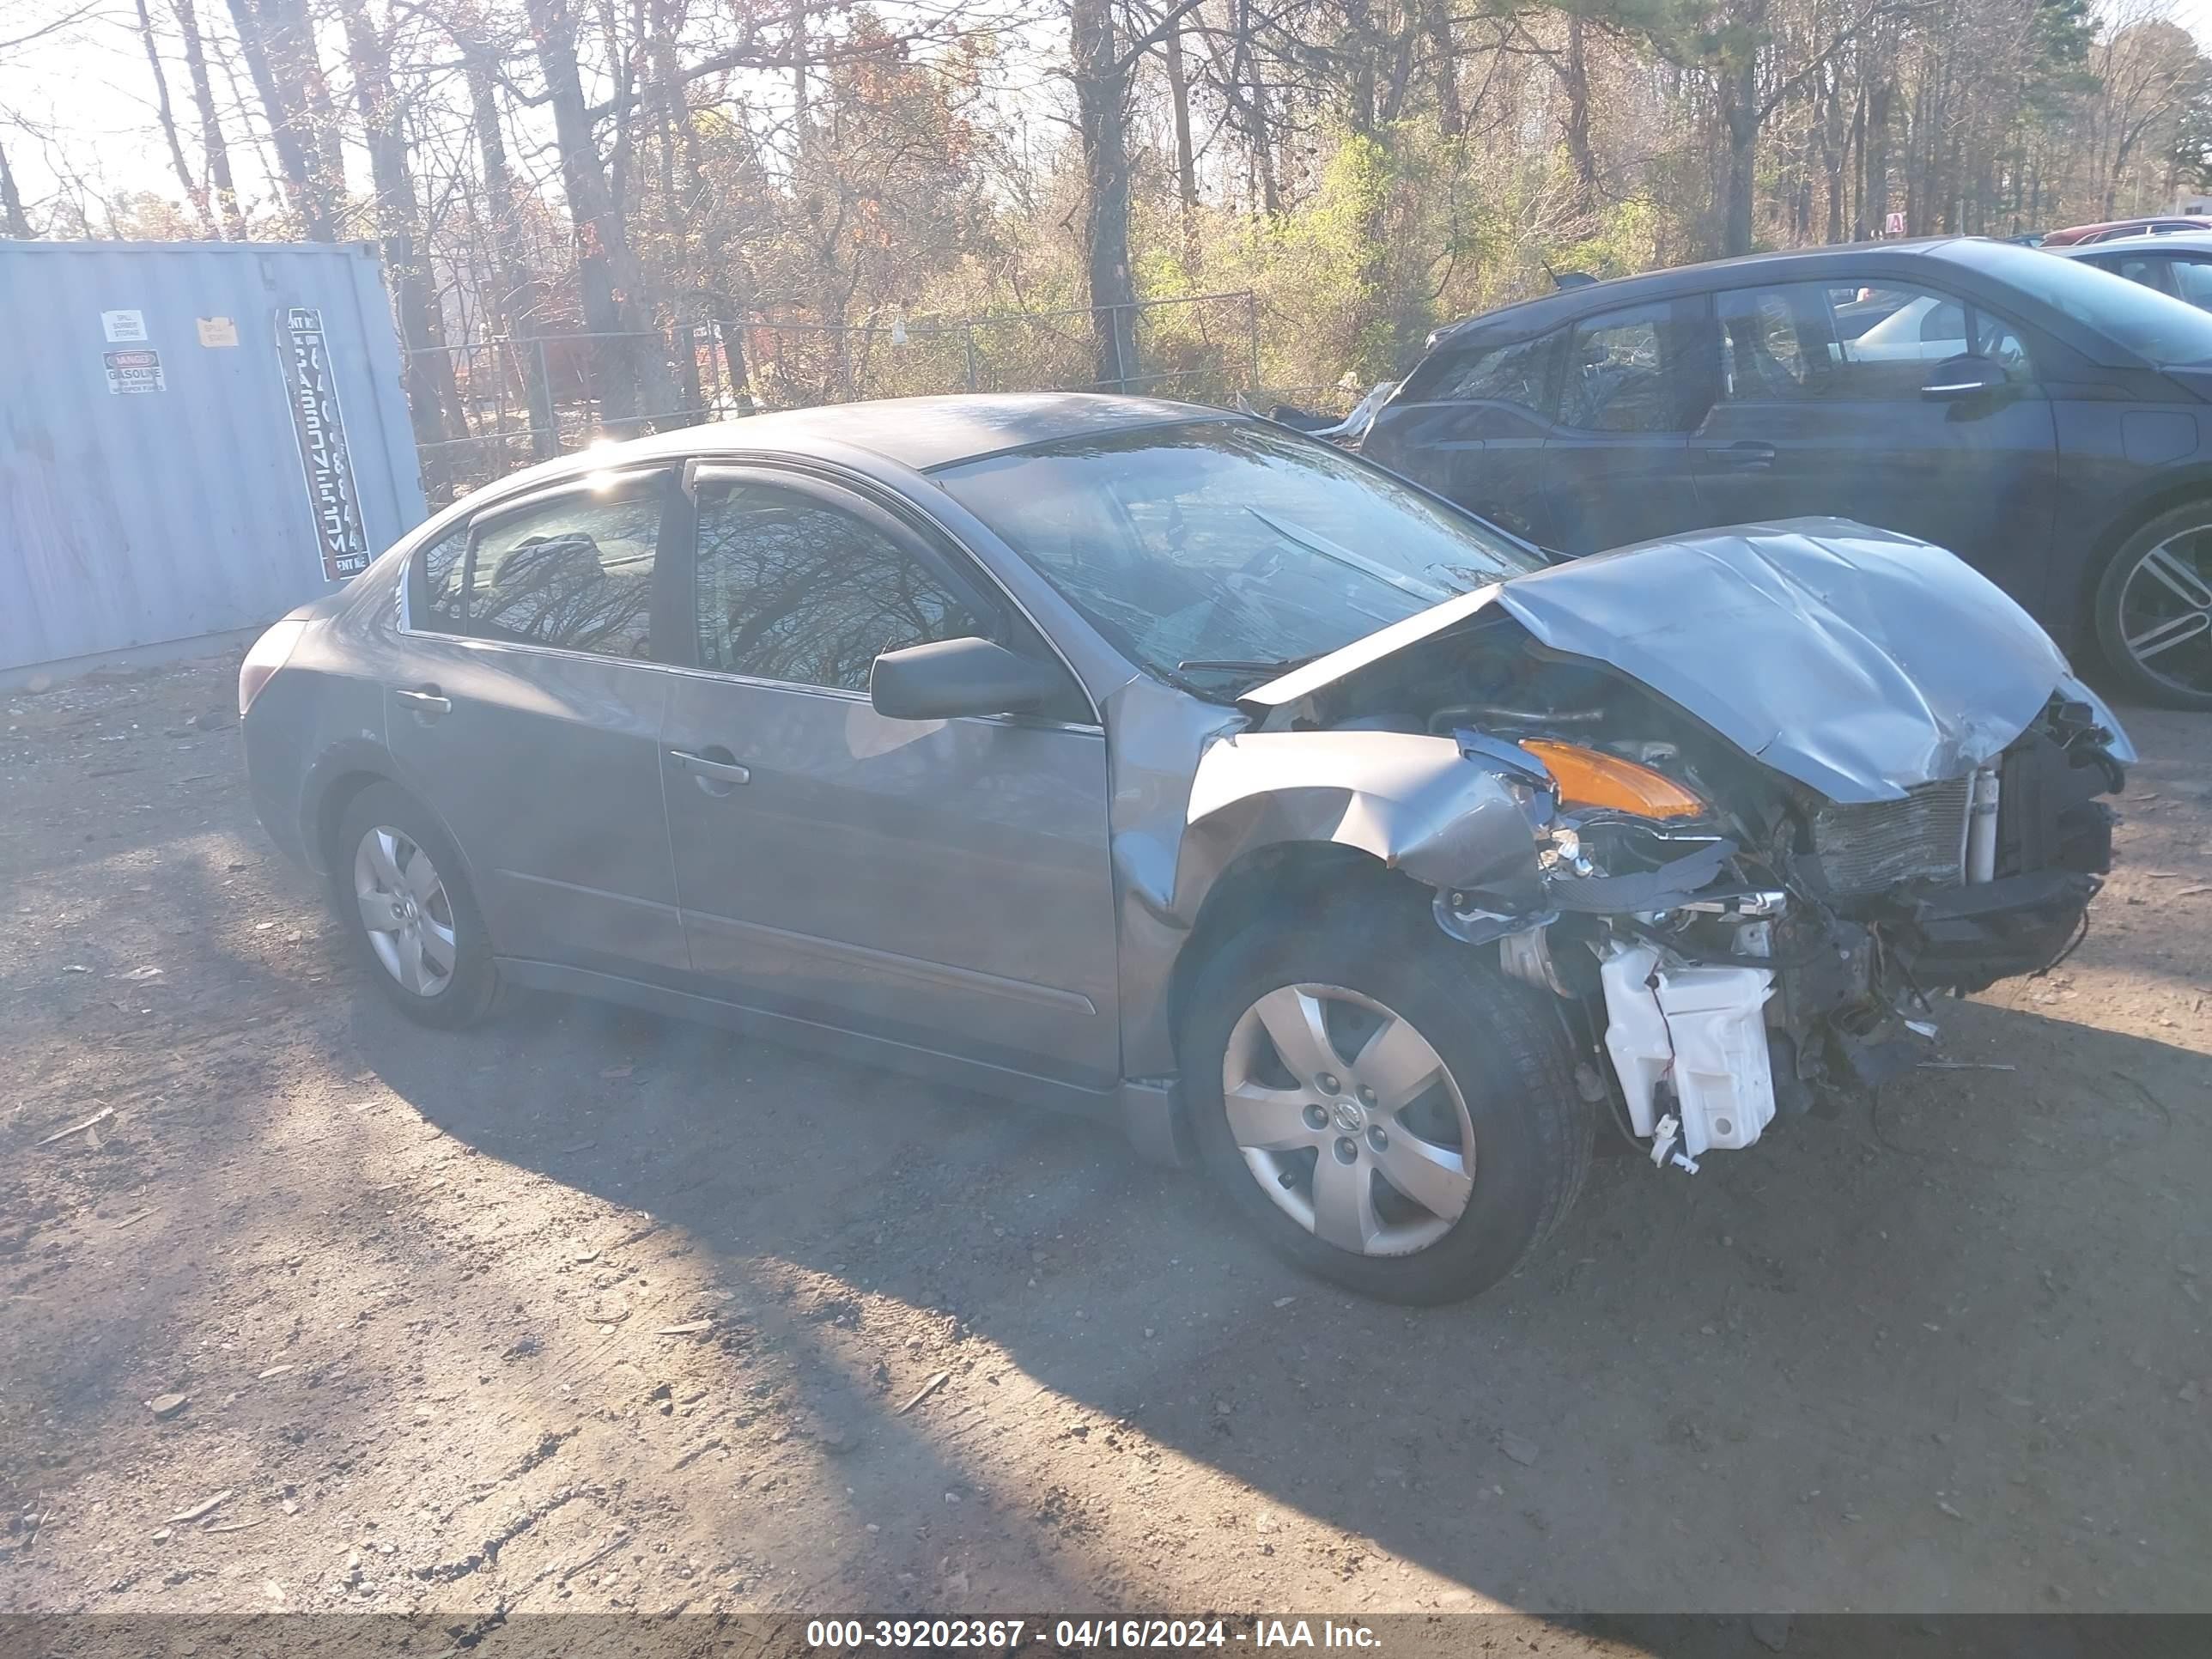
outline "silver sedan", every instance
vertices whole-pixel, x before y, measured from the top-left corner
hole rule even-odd
[[[1259,1228],[1305,1267],[1377,1297],[1428,1302],[1473,1294],[1507,1273],[1567,1211],[1600,1133],[1627,1138],[1671,1181],[1835,1092],[1869,1086],[1926,1051],[1933,992],[2036,970],[2069,947],[2110,857],[2109,793],[2133,755],[2116,721],[2014,602],[1940,550],[1840,520],[1737,526],[1564,564],[1356,457],[1259,419],[1150,400],[1057,395],[917,400],[760,416],[599,448],[521,473],[446,509],[343,588],[280,621],[248,654],[240,687],[255,805],[276,842],[327,879],[372,983],[425,1026],[457,1027],[488,1016],[507,988],[551,988],[719,1021],[1000,1094],[1111,1117],[1161,1161],[1202,1164]]]

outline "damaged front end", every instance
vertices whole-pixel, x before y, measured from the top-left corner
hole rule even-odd
[[[2112,854],[2112,794],[2134,757],[2124,732],[2030,620],[1992,586],[1936,549],[1833,521],[1734,530],[1563,567],[1467,595],[1257,690],[1243,701],[1251,727],[1207,751],[1193,788],[1193,830],[1239,823],[1239,837],[1324,839],[1358,847],[1433,889],[1437,926],[1469,948],[1495,952],[1503,972],[1555,994],[1583,1057],[1588,1092],[1607,1097],[1656,1164],[1693,1170],[1706,1152],[1750,1146],[1777,1115],[1896,1074],[1928,1052],[1936,997],[2045,969],[2077,943]]]

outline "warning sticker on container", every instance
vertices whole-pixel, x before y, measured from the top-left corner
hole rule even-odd
[[[230,318],[222,316],[197,318],[198,339],[202,347],[210,349],[236,348],[239,343],[235,324]]]
[[[325,578],[333,581],[349,579],[366,569],[371,558],[320,312],[310,307],[289,307],[277,309],[276,322],[286,386]]]
[[[144,341],[149,337],[143,312],[137,309],[118,309],[101,312],[103,330],[106,341],[111,344]]]
[[[153,349],[109,351],[102,354],[108,391],[114,395],[161,392],[166,388],[159,352]]]

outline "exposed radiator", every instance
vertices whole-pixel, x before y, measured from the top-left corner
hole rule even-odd
[[[1920,786],[1899,800],[1851,805],[1826,805],[1813,818],[1813,842],[1832,890],[1841,896],[1875,892],[1900,882],[1923,880],[1957,885],[1964,881],[1972,781],[1962,777]]]

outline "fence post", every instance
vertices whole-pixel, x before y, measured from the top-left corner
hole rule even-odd
[[[532,458],[542,460],[551,457],[558,449],[557,404],[553,389],[544,338],[533,335],[530,342],[533,352],[534,376],[530,389]]]
[[[1261,373],[1259,313],[1255,290],[1248,289],[1246,294],[1248,325],[1250,349],[1250,391],[1256,396]]]
[[[968,390],[972,393],[979,389],[978,369],[973,323],[969,321],[963,321],[963,335]]]
[[[678,385],[685,406],[677,423],[685,426],[700,424],[707,416],[702,405],[702,387],[699,372],[696,331],[693,323],[684,322],[672,326],[672,355],[680,352]]]
[[[501,466],[508,465],[507,435],[510,429],[510,411],[508,406],[507,370],[498,343],[495,340],[489,347],[495,401],[494,429],[498,434],[497,441]],[[470,383],[473,399],[477,380],[476,353],[478,349],[470,348]],[[477,406],[477,426],[482,426],[480,403]],[[483,445],[478,445],[478,456],[481,462],[483,453]]]

